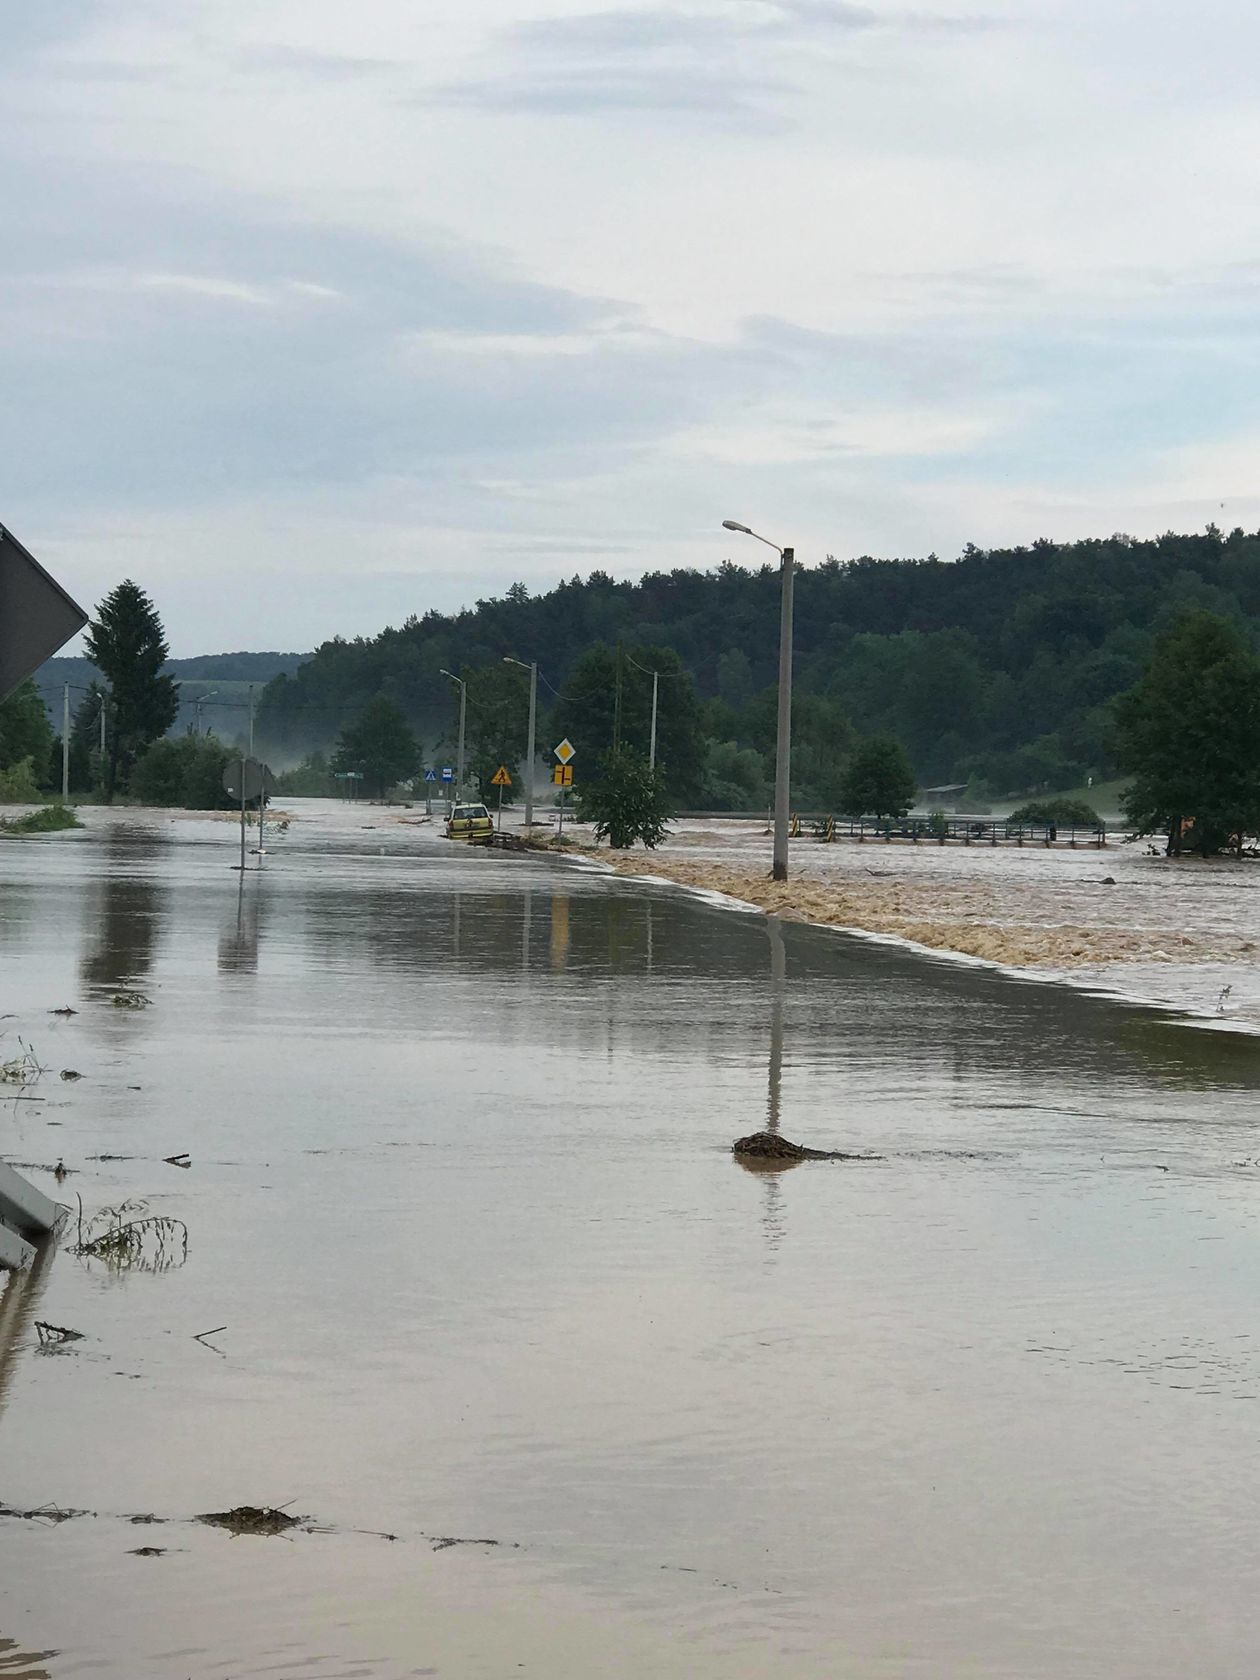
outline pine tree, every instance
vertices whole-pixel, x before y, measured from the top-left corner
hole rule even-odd
[[[105,771],[105,799],[110,800],[147,744],[163,735],[174,721],[179,706],[175,680],[161,674],[169,653],[160,619],[150,598],[129,578],[116,587],[98,606],[96,619],[90,624],[84,649],[109,684],[108,728],[109,734]]]

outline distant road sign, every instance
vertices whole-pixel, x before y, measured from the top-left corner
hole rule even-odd
[[[553,784],[560,786],[573,786],[573,765],[558,765],[553,768]]]
[[[268,766],[253,758],[239,759],[229,760],[225,766],[222,777],[222,785],[225,793],[234,800],[250,801],[265,793],[269,798],[274,792],[274,778]]]
[[[427,783],[432,783],[437,781],[437,773],[434,769],[430,768],[424,771],[423,780]]]
[[[444,766],[441,771],[441,780],[445,783],[452,782],[454,773],[452,767],[448,766]]]
[[[566,736],[560,744],[553,749],[554,755],[562,765],[568,765],[576,755],[576,750]]]
[[[7,697],[22,681],[87,623],[87,615],[10,533],[0,526],[0,701]]]
[[[491,785],[501,787],[510,787],[512,784],[512,780],[504,764],[500,766],[491,780]]]

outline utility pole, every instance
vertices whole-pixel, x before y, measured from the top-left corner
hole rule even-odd
[[[792,684],[794,547],[782,548],[737,521],[723,520],[723,528],[751,536],[776,550],[781,556],[781,608],[773,850],[772,857],[772,878],[777,881],[786,880],[788,871],[790,800],[791,695]]]
[[[456,803],[462,798],[465,758],[466,708],[467,682],[443,667],[439,674],[447,675],[460,688],[460,700],[456,775],[454,796]]]
[[[652,700],[650,734],[649,767],[655,769],[656,759],[659,671],[643,667],[628,653],[626,657],[635,668],[652,676]]]
[[[524,773],[525,811],[525,825],[527,829],[533,826],[534,765],[536,751],[536,711],[538,667],[536,661],[527,663],[506,655],[503,660],[530,671],[530,685],[526,763]]]
[[[249,713],[248,736],[248,750],[250,759],[254,756],[254,737],[255,715],[254,707],[255,685],[251,683],[248,689]]]
[[[107,698],[106,694],[102,692],[99,717],[100,727],[100,740],[99,747],[101,756],[103,761],[106,749],[106,730]]]
[[[772,865],[772,878],[777,881],[786,881],[788,872],[788,848],[790,808],[791,692],[792,688],[794,549],[788,546],[782,550],[781,573],[782,577],[775,791],[775,818]]]
[[[70,689],[67,682],[63,687],[62,759],[62,800],[67,803],[69,794],[70,709],[69,699]]]

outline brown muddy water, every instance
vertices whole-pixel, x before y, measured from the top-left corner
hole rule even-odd
[[[29,1176],[86,1211],[135,1199],[188,1225],[188,1255],[121,1270],[62,1251],[31,1285],[0,1292],[0,1503],[94,1512],[67,1521],[0,1517],[0,1673],[25,1677],[615,1677],[1230,1677],[1255,1672],[1260,1398],[1260,1042],[1126,1004],[711,905],[683,892],[535,858],[460,852],[379,812],[310,805],[241,883],[226,824],[93,816],[88,832],[0,846],[0,1052],[26,1039],[49,1070],[24,1093],[2,1088],[0,1155],[72,1170]],[[730,1140],[772,1120],[796,1141],[885,1157],[750,1173],[729,1156]],[[283,1505],[312,1522],[282,1537],[236,1536],[186,1519],[243,1504]],[[33,1320],[78,1328],[83,1341],[41,1352]]]

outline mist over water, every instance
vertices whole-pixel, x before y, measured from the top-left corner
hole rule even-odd
[[[1141,1007],[706,904],[677,891],[540,859],[462,852],[380,811],[305,804],[258,873],[236,876],[230,824],[94,814],[88,833],[0,850],[0,1007],[49,1068],[28,1102],[0,1102],[0,1156],[74,1169],[55,1194],[90,1210],[134,1197],[188,1224],[186,1264],[118,1273],[63,1252],[22,1293],[0,1292],[0,1503],[98,1513],[56,1525],[0,1518],[0,1667],[34,1675],[535,1675],[1112,1677],[1237,1676],[1252,1667],[1260,1278],[1260,1044]],[[771,1123],[795,1141],[882,1157],[750,1173],[728,1154],[733,1138]],[[330,1531],[238,1539],[182,1520],[243,1503],[290,1505]],[[52,1356],[36,1351],[32,1319],[77,1327],[86,1340]],[[435,1537],[500,1542],[433,1550]],[[193,1336],[223,1324],[216,1354]],[[134,1512],[182,1519],[138,1528]]]

